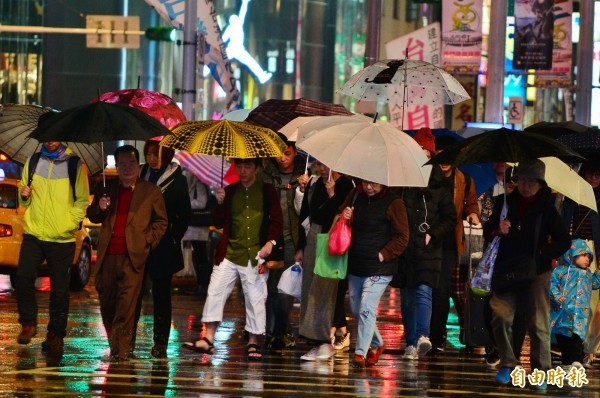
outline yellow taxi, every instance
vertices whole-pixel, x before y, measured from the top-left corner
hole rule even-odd
[[[14,280],[18,264],[20,249],[24,231],[23,218],[26,209],[19,205],[18,198],[18,189],[21,181],[14,179],[0,178],[0,274],[10,274],[12,286],[15,286]],[[71,279],[70,284],[71,290],[78,291],[83,289],[89,281],[91,273],[91,263],[92,255],[90,238],[85,228],[81,228],[76,235],[76,248],[71,271]],[[44,264],[39,271],[40,276],[47,275],[47,270]]]

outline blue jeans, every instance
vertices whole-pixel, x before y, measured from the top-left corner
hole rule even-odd
[[[420,336],[424,336],[429,337],[429,332],[432,308],[432,287],[422,284],[415,288],[405,288],[401,289],[401,308],[403,324],[404,324],[405,338],[407,346],[416,346],[417,340]]]
[[[372,276],[357,276],[349,274],[348,279],[350,304],[352,312],[358,321],[358,335],[355,350],[355,354],[365,357],[370,347],[377,348],[384,344],[382,337],[376,326],[376,312],[382,295],[392,279],[392,275]]]

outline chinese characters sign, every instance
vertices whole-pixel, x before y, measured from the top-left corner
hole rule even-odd
[[[553,32],[553,49],[551,74],[536,75],[535,86],[540,87],[570,87],[571,82],[572,38],[572,18],[573,4],[572,0],[554,0],[554,6],[553,13],[554,17]]]
[[[515,29],[514,52],[514,69],[527,69],[546,70],[551,69],[552,63],[554,19],[553,10],[553,0],[519,0],[515,2]]]

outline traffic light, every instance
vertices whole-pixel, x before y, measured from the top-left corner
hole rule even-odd
[[[145,32],[145,37],[149,40],[175,42],[177,34],[176,29],[171,27],[150,27]]]

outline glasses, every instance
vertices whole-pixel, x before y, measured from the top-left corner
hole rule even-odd
[[[373,182],[368,181],[364,181],[363,179],[362,183],[363,187],[364,185],[365,187],[370,185],[372,187],[377,187],[381,185],[381,184]]]

